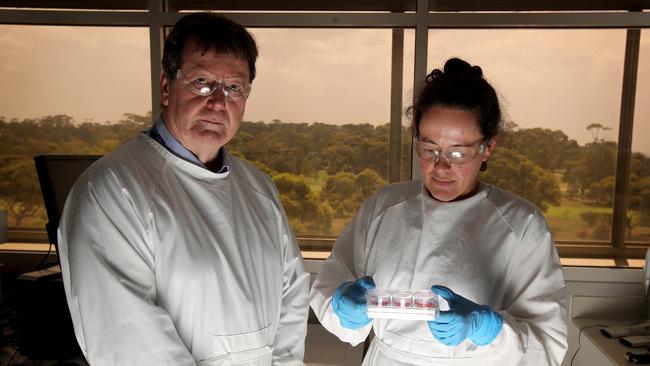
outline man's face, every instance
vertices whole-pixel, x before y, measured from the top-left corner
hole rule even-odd
[[[247,62],[230,54],[219,54],[209,51],[204,54],[196,48],[195,43],[189,42],[182,54],[181,74],[183,78],[177,78],[171,84],[167,75],[161,75],[161,100],[163,107],[163,118],[172,135],[178,139],[182,145],[199,157],[204,163],[215,158],[220,148],[232,139],[241,124],[245,108],[246,98],[235,101],[226,98],[221,88],[217,88],[211,95],[207,96],[198,95],[191,91],[191,80],[197,76],[206,75],[229,80],[240,80],[247,84],[249,79],[249,70]]]

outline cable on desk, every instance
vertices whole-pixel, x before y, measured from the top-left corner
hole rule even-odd
[[[13,361],[15,357],[18,352],[18,351],[19,350],[15,349],[12,355],[7,362],[7,365],[10,366],[12,361]]]
[[[602,324],[597,324],[593,325],[585,326],[579,329],[578,340],[578,346],[571,359],[570,364],[572,366],[575,358],[579,351],[581,347],[581,335],[583,331],[584,330],[589,328],[598,327],[603,327],[607,328],[609,326]]]
[[[42,270],[46,266],[51,264],[45,264],[46,261],[50,254],[52,253],[53,245],[52,243],[49,243],[48,250],[46,254],[45,254],[40,262],[36,268],[36,270]]]

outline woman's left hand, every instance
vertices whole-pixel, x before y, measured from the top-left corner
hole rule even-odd
[[[436,319],[428,322],[428,325],[433,336],[442,343],[449,346],[456,346],[468,338],[477,345],[481,346],[489,344],[497,337],[501,330],[503,323],[503,319],[501,315],[485,305],[479,305],[455,293],[447,287],[436,285],[430,289],[435,293],[443,298],[449,303],[450,311],[441,311]]]

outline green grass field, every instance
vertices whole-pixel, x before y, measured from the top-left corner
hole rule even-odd
[[[580,214],[585,212],[612,213],[612,207],[601,207],[589,205],[580,200],[563,197],[561,206],[551,206],[544,215],[556,240],[576,240],[585,239],[585,233],[589,238],[594,229],[589,227],[586,222],[582,220]]]
[[[554,240],[569,240],[571,241],[591,239],[595,228],[589,226],[581,217],[581,213],[587,212],[604,213],[612,214],[612,207],[595,206],[583,200],[573,198],[563,197],[561,205],[557,206],[551,206],[544,215],[554,236]],[[636,241],[650,241],[650,227],[633,227],[631,240]],[[334,218],[332,222],[332,233],[339,234],[352,218],[349,218]]]
[[[595,206],[584,200],[566,196],[567,187],[567,183],[562,181],[564,171],[556,171],[555,174],[558,180],[560,189],[563,195],[561,205],[557,206],[551,206],[544,215],[553,233],[556,240],[578,240],[590,238],[593,233],[594,229],[587,224],[580,216],[583,212],[605,213],[612,214],[613,207]],[[630,240],[635,241],[650,241],[650,227],[644,226],[635,226],[632,230]],[[638,213],[632,212],[631,215],[638,215]]]

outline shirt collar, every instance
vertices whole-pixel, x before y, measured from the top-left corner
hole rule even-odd
[[[181,144],[170,132],[166,126],[161,116],[159,116],[152,127],[148,132],[148,135],[174,154],[182,159],[198,166],[208,169],[195,155]],[[219,167],[215,172],[220,174],[230,171],[230,168],[225,158],[225,148],[222,147],[219,152],[217,158]]]

